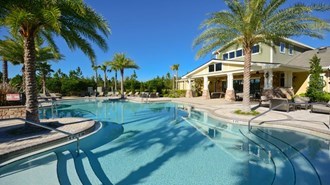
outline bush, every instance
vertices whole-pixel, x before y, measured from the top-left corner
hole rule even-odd
[[[174,98],[185,97],[186,93],[186,90],[173,90],[168,93],[170,94],[164,94],[164,96],[167,95],[167,97]]]
[[[255,116],[259,114],[261,114],[257,111],[253,110],[250,112],[245,112],[241,110],[237,110],[233,112],[236,114],[243,115],[251,115]]]
[[[8,84],[0,84],[0,94],[7,94],[14,93],[18,93],[18,92],[17,88],[14,87]]]

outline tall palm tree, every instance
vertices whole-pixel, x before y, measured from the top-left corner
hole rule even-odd
[[[131,59],[126,57],[125,54],[120,54],[116,53],[112,61],[107,64],[110,66],[111,66],[111,68],[115,70],[120,71],[121,77],[121,98],[124,98],[124,69],[130,69],[128,68],[135,69],[139,69],[139,66]]]
[[[107,71],[107,66],[105,62],[104,64],[103,64],[99,66],[100,68],[104,73],[104,85],[103,86],[105,92],[107,88],[107,73],[106,75]]]
[[[43,94],[46,94],[46,78],[51,72],[55,72],[51,69],[51,65],[46,62],[37,62],[36,69],[38,72],[39,70],[39,75],[41,76],[42,82],[42,86]]]
[[[174,82],[176,82],[178,78],[178,74],[179,64],[174,64],[171,66],[171,70],[176,73],[174,78],[174,74],[173,77],[173,89],[177,89],[177,83]]]
[[[92,41],[105,50],[107,49],[107,45],[104,39],[100,33],[106,36],[110,35],[110,30],[106,21],[91,8],[86,5],[83,1],[69,0],[55,0],[51,1],[45,0],[13,0],[2,2],[0,10],[0,24],[8,27],[11,34],[21,36],[24,41],[24,60],[26,84],[26,120],[33,121],[39,123],[37,95],[36,76],[35,74],[36,68],[35,37],[39,36],[43,37],[49,44],[56,45],[53,39],[54,35],[63,37],[66,42],[71,49],[79,48],[91,58],[95,58],[95,54],[88,40]]]
[[[304,35],[318,38],[322,38],[321,30],[329,30],[329,24],[321,19],[314,16],[311,12],[316,11],[329,11],[329,5],[307,5],[299,3],[284,9],[279,8],[287,1],[283,0],[251,0],[242,2],[238,0],[224,0],[229,9],[211,14],[209,18],[203,22],[201,26],[204,30],[194,41],[193,46],[202,45],[201,49],[197,53],[197,58],[204,56],[213,50],[221,46],[225,49],[234,45],[242,45],[245,54],[244,59],[243,95],[243,111],[251,111],[250,104],[250,80],[251,58],[251,51],[254,44],[263,43],[272,46],[272,42],[275,42],[287,37]]]

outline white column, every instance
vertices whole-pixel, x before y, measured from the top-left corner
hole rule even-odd
[[[233,73],[228,73],[227,76],[227,90],[234,90],[233,85]]]
[[[273,71],[271,70],[265,70],[264,73],[264,89],[272,89],[273,87]]]
[[[205,75],[203,81],[204,79],[203,87],[204,85],[203,89],[205,90],[208,90],[208,77],[206,76]]]
[[[285,87],[287,87],[291,88],[292,86],[292,82],[293,76],[291,71],[287,72],[285,72]]]
[[[187,90],[191,90],[191,80],[192,79],[188,78],[188,85]]]

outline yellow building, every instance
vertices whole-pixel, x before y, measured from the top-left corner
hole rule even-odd
[[[324,70],[322,77],[326,81],[325,91],[330,92],[329,81],[330,51],[330,47],[325,47],[316,49],[312,47],[290,39],[284,39],[278,43],[273,43],[273,47],[259,43],[252,48],[252,53],[250,91],[251,98],[257,98],[263,95],[271,97],[290,97],[298,94],[305,93],[308,85],[308,80],[310,64],[310,60],[315,53],[321,60],[321,64]],[[178,82],[178,88],[187,90],[186,97],[192,97],[201,94],[206,98],[224,97],[228,100],[233,100],[241,95],[243,87],[244,53],[241,46],[234,46],[224,49],[221,48],[213,52],[215,59],[212,59],[201,66],[183,76]]]

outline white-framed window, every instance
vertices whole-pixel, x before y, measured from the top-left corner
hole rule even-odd
[[[289,55],[293,55],[294,50],[294,46],[293,45],[289,45]]]
[[[231,51],[233,52],[229,52],[229,59],[235,58],[235,51]]]
[[[259,45],[254,45],[252,48],[252,54],[257,53],[261,52],[260,51],[260,45],[258,44]]]
[[[243,56],[243,51],[244,50],[240,49],[236,51],[236,57],[240,57]]]
[[[218,63],[216,64],[215,65],[215,70],[217,71],[221,71],[222,69],[222,63]]]
[[[224,53],[223,56],[223,60],[227,60],[228,58],[228,53]]]
[[[281,42],[280,41],[279,49],[280,53],[285,53],[285,43]]]

